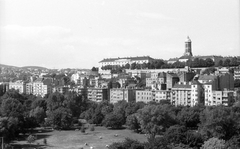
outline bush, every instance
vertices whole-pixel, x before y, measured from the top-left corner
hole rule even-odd
[[[27,139],[27,142],[31,144],[32,143],[37,139],[32,135],[29,135]]]
[[[46,146],[47,142],[47,139],[45,138],[44,137],[43,142]]]
[[[83,125],[81,128],[81,132],[84,133],[85,133],[85,127]]]
[[[94,125],[91,125],[90,127],[90,131],[95,131],[95,129]]]

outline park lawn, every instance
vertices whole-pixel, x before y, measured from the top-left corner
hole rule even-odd
[[[118,142],[122,141],[126,138],[130,138],[142,142],[148,141],[145,135],[143,134],[139,134],[135,133],[130,130],[126,129],[116,130],[108,129],[104,127],[95,127],[95,131],[90,131],[88,128],[85,133],[83,133],[79,130],[75,131],[76,130],[60,131],[54,130],[54,131],[43,133],[36,133],[37,139],[33,144],[34,145],[39,144],[40,147],[40,145],[44,145],[43,143],[43,139],[46,138],[47,140],[47,146],[43,146],[40,148],[51,149],[79,149],[82,147],[85,149],[89,149],[91,145],[92,146],[96,149],[106,149],[106,145],[110,145],[114,142]],[[14,143],[23,145],[28,143],[24,140],[25,141],[18,141]],[[85,144],[86,142],[88,145],[87,147]],[[114,135],[118,135],[117,137]],[[102,137],[102,139],[99,138]]]

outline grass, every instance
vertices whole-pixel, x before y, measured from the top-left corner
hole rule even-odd
[[[76,130],[61,131],[53,130],[55,131],[47,132],[36,133],[33,135],[36,135],[37,139],[29,148],[29,146],[26,140],[18,141],[14,142],[15,146],[14,148],[21,148],[28,149],[32,148],[51,149],[79,149],[82,147],[85,149],[89,149],[91,145],[92,146],[96,149],[106,149],[106,145],[110,145],[114,142],[118,142],[123,141],[126,137],[131,138],[137,140],[141,142],[147,141],[147,140],[146,136],[142,134],[138,134],[126,129],[116,130],[106,129],[108,128],[102,127],[95,127],[95,131],[90,131],[88,128],[85,133],[83,133],[79,130],[75,131]],[[47,145],[45,146],[43,142],[44,138],[48,139],[47,140]],[[119,134],[116,138],[115,134]],[[85,144],[86,142],[88,145],[87,147]]]

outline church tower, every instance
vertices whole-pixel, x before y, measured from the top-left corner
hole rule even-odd
[[[190,36],[188,36],[185,42],[185,50],[184,55],[188,56],[192,56],[192,50],[191,45],[191,41],[189,37]]]

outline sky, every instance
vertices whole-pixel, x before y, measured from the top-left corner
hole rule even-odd
[[[184,43],[188,35],[192,41],[192,51],[193,55],[207,55],[240,56],[240,9],[239,0],[0,0],[0,63],[3,64],[17,66],[40,66],[50,68],[91,68],[98,65],[101,60],[105,58],[144,56],[149,56],[153,58],[168,60],[168,59],[182,56],[184,52]]]

